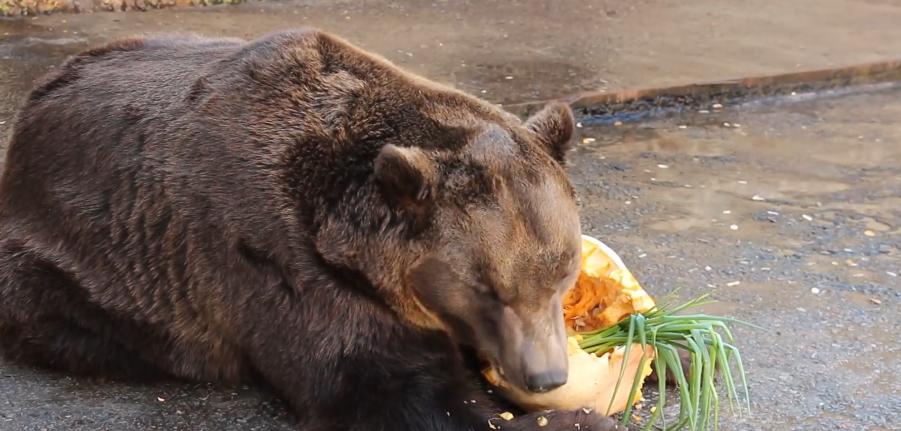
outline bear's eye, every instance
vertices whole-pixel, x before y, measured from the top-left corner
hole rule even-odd
[[[479,295],[488,300],[495,301],[500,301],[500,298],[495,289],[493,289],[488,285],[484,283],[476,283],[476,290]]]

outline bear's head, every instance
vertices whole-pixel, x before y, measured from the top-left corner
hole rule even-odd
[[[382,147],[374,163],[374,181],[391,207],[420,224],[421,229],[408,244],[412,256],[401,281],[413,298],[462,343],[470,345],[492,360],[508,382],[531,392],[544,392],[567,383],[568,361],[561,297],[575,284],[581,266],[581,234],[575,192],[563,169],[575,124],[568,104],[553,103],[524,122],[486,122],[462,148],[446,151],[390,145]]]

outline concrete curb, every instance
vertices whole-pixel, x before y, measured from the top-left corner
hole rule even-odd
[[[180,8],[238,4],[262,0],[0,0],[0,17],[31,16],[61,13],[108,12],[141,11],[170,8]]]
[[[591,92],[581,93],[557,100],[569,103],[577,117],[590,119],[592,123],[607,123],[637,121],[655,117],[675,115],[688,111],[714,108],[740,105],[752,102],[783,99],[794,96],[833,92],[874,85],[894,83],[901,84],[901,59],[874,63],[773,75],[741,78],[677,86],[623,91],[614,93]],[[505,105],[506,110],[522,117],[535,113],[550,101],[536,101]]]

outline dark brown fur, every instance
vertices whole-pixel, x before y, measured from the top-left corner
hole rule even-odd
[[[464,366],[457,343],[469,344],[508,366],[513,383],[522,385],[527,376],[567,366],[551,353],[562,346],[559,298],[578,269],[579,226],[571,187],[562,169],[574,125],[569,107],[555,103],[524,123],[487,103],[405,73],[385,61],[320,31],[284,32],[254,41],[173,36],[120,40],[74,57],[35,88],[17,118],[0,187],[0,347],[11,360],[68,372],[124,379],[173,376],[191,380],[240,382],[257,373],[291,402],[303,430],[487,430],[493,424],[514,430],[614,430],[611,420],[581,411],[545,412],[550,424],[540,427],[535,413],[504,422],[497,418],[500,408],[480,392]]]

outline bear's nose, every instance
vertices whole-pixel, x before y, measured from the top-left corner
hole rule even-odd
[[[525,376],[525,383],[526,387],[530,392],[537,393],[543,393],[557,388],[563,385],[567,382],[568,374],[566,371],[558,370],[534,374]]]

